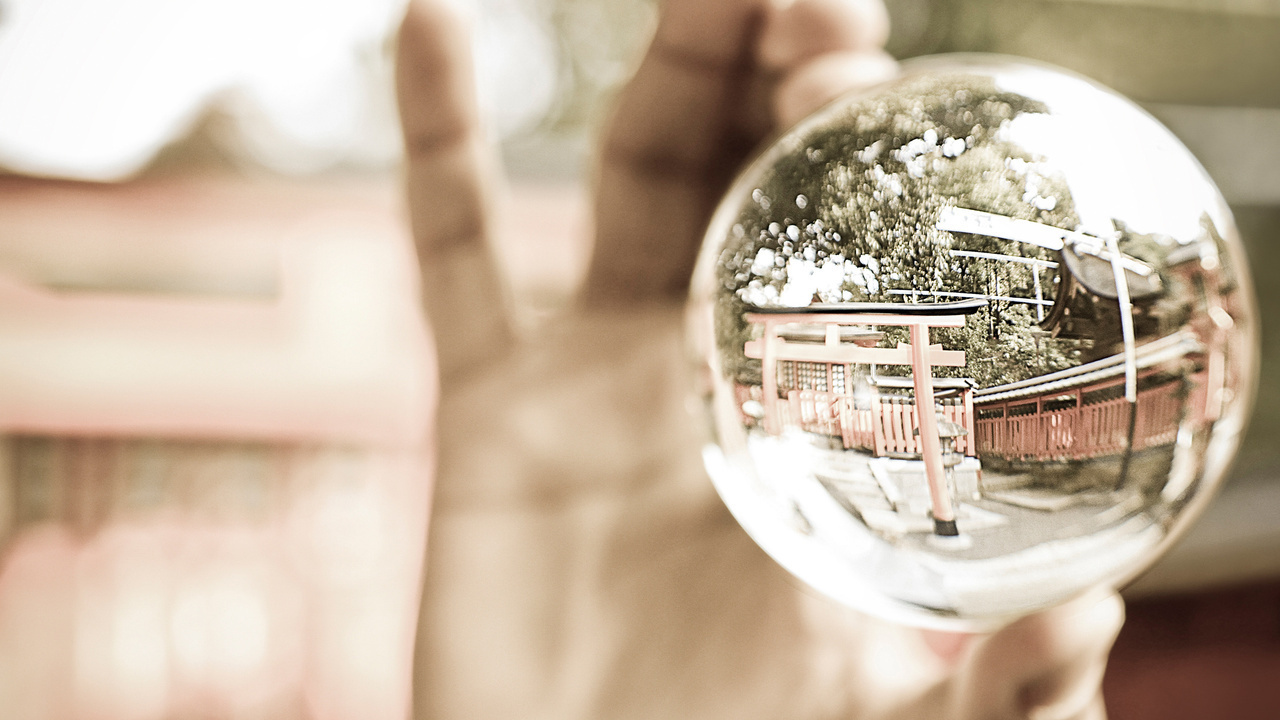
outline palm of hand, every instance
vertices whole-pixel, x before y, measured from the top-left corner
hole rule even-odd
[[[584,315],[566,319],[549,340],[528,347],[447,395],[441,408],[441,475],[431,536],[431,573],[419,644],[443,661],[419,681],[420,702],[443,715],[449,698],[465,699],[469,717],[530,716],[529,696],[546,703],[546,717],[823,717],[865,683],[851,648],[873,640],[867,620],[799,591],[794,582],[742,532],[715,495],[700,465],[698,437],[685,404],[678,313],[666,310]],[[936,672],[937,660],[925,656],[916,672]]]
[[[518,341],[509,330],[483,242],[489,182],[455,27],[438,8],[416,8],[401,33],[400,95],[410,156],[409,194],[442,366],[438,484],[431,528],[415,682],[419,717],[670,717],[729,718],[910,716],[942,710],[949,716],[1018,717],[1028,706],[1027,687],[1053,701],[1068,695],[1069,712],[1097,712],[1097,676],[1115,621],[1069,641],[1061,617],[1025,620],[978,648],[954,679],[912,631],[879,624],[806,593],[753,544],[724,510],[700,466],[699,431],[686,408],[680,304],[700,232],[730,173],[777,122],[794,120],[841,90],[884,73],[882,13],[813,0],[771,17],[757,35],[763,7],[747,2],[674,4],[666,9],[657,38],[621,103],[603,152],[598,195],[597,247],[581,302],[534,337]],[[796,40],[796,14],[825,17],[827,33]],[[1009,653],[1039,642],[1030,664],[1013,672]],[[982,679],[992,672],[1009,675],[997,688]]]

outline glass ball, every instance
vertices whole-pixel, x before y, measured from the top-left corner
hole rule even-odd
[[[900,622],[949,629],[980,629],[1060,603],[1097,586],[1119,588],[1151,564],[1210,500],[1239,441],[1253,393],[1258,331],[1245,259],[1227,205],[1196,160],[1165,128],[1130,101],[1073,73],[1009,58],[960,55],[912,60],[892,82],[842,97],[786,132],[739,176],[713,216],[694,276],[689,335],[705,378],[710,437],[703,456],[718,492],[745,530],[786,569],[812,587],[850,606]]]

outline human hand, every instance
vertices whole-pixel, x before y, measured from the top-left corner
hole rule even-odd
[[[426,3],[412,7],[401,34],[398,82],[409,163],[407,185],[426,298],[440,354],[439,467],[417,653],[417,716],[469,718],[915,718],[1101,717],[1098,682],[1123,612],[1116,595],[1091,596],[1019,621],[988,637],[968,641],[880,623],[807,592],[753,544],[723,508],[700,466],[701,435],[687,412],[680,331],[684,291],[705,223],[733,173],[764,139],[844,91],[892,74],[892,62],[882,52],[888,18],[875,0],[802,0],[778,10],[758,0],[689,0],[666,3],[653,45],[619,102],[601,152],[596,197],[596,248],[581,297],[571,309],[524,338],[513,330],[488,244],[494,235],[495,165],[477,123],[464,28],[447,9]]]

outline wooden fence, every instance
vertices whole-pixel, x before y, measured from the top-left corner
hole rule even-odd
[[[840,438],[845,449],[865,449],[877,455],[919,455],[916,410],[914,397],[872,393],[868,407],[858,408],[852,395],[806,390],[792,390],[787,392],[782,421],[783,427],[795,427],[805,431]],[[959,397],[938,399],[936,406],[939,416],[963,428],[972,427],[968,422],[965,403]],[[973,456],[976,446],[968,434],[955,438],[954,450]]]
[[[873,395],[871,410],[867,411],[871,419],[870,423],[875,431],[874,443],[871,447],[877,456],[894,455],[916,455],[920,453],[918,443],[916,405],[914,397],[897,395]],[[962,428],[972,428],[966,405],[962,397],[937,398],[935,405],[938,416]],[[966,455],[975,455],[976,445],[973,438],[967,433],[954,438],[952,449]]]
[[[972,428],[972,434],[954,438],[954,451],[976,457],[996,456],[1011,460],[1075,460],[1124,453],[1131,410],[1122,393],[1123,380],[1117,378],[1098,383],[995,403],[967,406],[964,396],[937,399],[938,416],[963,428]],[[779,404],[781,428],[795,428],[840,439],[843,448],[867,450],[877,456],[914,456],[919,454],[915,399],[909,395],[872,393],[860,408],[851,395],[809,390],[789,390]],[[1134,451],[1171,444],[1189,404],[1185,382],[1179,378],[1139,389],[1134,432]],[[748,400],[760,401],[760,386],[737,386],[736,391],[739,408]],[[744,422],[755,424],[758,420],[744,417]],[[1193,388],[1203,384],[1192,382]]]
[[[978,406],[976,413],[976,442],[979,456],[993,455],[1012,460],[1074,460],[1122,453],[1126,448],[1131,411],[1129,403],[1118,390],[1123,387],[1121,381],[1098,384],[1049,395]],[[1185,403],[1182,380],[1174,380],[1138,392],[1133,450],[1141,450],[1174,442]]]
[[[961,427],[974,428],[973,434],[956,437],[952,449],[969,456],[996,456],[1012,460],[1073,460],[1123,453],[1127,440],[1130,407],[1122,395],[1122,380],[1111,381],[1000,403],[981,404],[971,411],[961,397],[942,398],[935,403],[940,417]],[[912,396],[873,393],[860,409],[851,395],[807,390],[789,390],[780,405],[782,426],[840,439],[843,448],[867,450],[877,456],[910,456],[919,455],[915,401]],[[1134,451],[1173,443],[1188,403],[1182,380],[1174,380],[1139,391],[1134,436]],[[737,386],[736,391],[739,408],[748,400],[760,401],[760,386]],[[755,419],[743,419],[753,425]]]

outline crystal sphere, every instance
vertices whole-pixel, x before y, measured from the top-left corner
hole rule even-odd
[[[909,61],[898,79],[835,101],[784,134],[738,177],[711,220],[695,273],[689,317],[691,341],[704,378],[711,439],[703,455],[718,493],[747,532],[790,573],[840,602],[896,621],[952,629],[978,629],[1054,605],[1097,586],[1120,587],[1150,565],[1208,502],[1239,441],[1252,396],[1259,333],[1244,256],[1226,203],[1195,159],[1161,124],[1121,96],[1075,74],[1007,57],[956,55]]]

